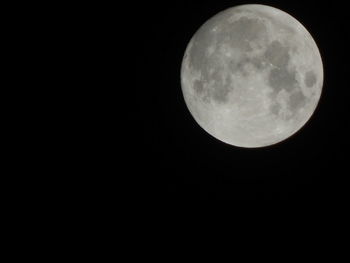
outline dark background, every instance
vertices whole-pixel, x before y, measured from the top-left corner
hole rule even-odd
[[[238,200],[251,199],[255,200],[276,199],[325,200],[334,201],[347,199],[348,153],[349,141],[348,112],[348,75],[349,27],[347,8],[343,1],[182,1],[146,2],[135,5],[132,9],[137,21],[124,26],[131,26],[135,34],[129,40],[137,59],[137,66],[132,67],[132,89],[135,99],[135,107],[129,114],[131,123],[130,134],[136,142],[130,149],[130,175],[134,180],[134,184],[143,189],[139,192],[142,198],[152,197],[161,200],[199,199]],[[256,149],[246,149],[234,147],[221,142],[208,134],[195,122],[185,104],[180,85],[180,68],[184,52],[189,41],[198,28],[211,17],[224,9],[237,5],[250,3],[265,4],[278,8],[290,14],[303,24],[314,38],[320,50],[324,65],[324,83],[322,96],[317,109],[310,121],[298,133],[287,140],[271,147]]]

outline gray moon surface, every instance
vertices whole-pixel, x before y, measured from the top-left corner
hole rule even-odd
[[[259,5],[243,5],[224,10],[208,20],[194,35],[188,45],[182,62],[181,73],[181,82],[182,90],[187,107],[197,123],[208,133],[221,141],[231,145],[247,148],[255,148],[269,146],[280,142],[290,137],[303,127],[315,111],[321,95],[323,83],[323,65],[319,50],[313,38],[303,25],[290,15],[278,9],[269,6]]]

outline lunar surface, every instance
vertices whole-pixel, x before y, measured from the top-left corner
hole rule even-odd
[[[272,7],[261,5],[244,5],[228,9],[209,19],[195,34],[189,43],[183,59],[181,71],[181,81],[183,93],[187,107],[196,121],[203,129],[216,138],[224,142],[238,147],[253,148],[264,147],[278,143],[288,138],[302,128],[312,115],[320,99],[323,83],[323,67],[321,57],[317,45],[310,34],[301,23],[287,13]]]

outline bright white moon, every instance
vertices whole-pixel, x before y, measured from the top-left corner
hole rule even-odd
[[[189,110],[198,124],[211,135],[224,142],[236,146],[250,148],[269,146],[285,140],[302,128],[312,115],[320,99],[323,83],[323,67],[321,57],[317,45],[310,34],[301,23],[285,12],[272,7],[261,5],[244,5],[225,10],[207,21],[195,34],[189,43],[183,59],[181,74],[182,89],[186,104]]]

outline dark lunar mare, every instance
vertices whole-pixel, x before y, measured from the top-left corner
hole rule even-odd
[[[317,79],[315,73],[312,71],[308,71],[305,75],[305,85],[310,88],[311,87],[313,87],[316,83]]]

